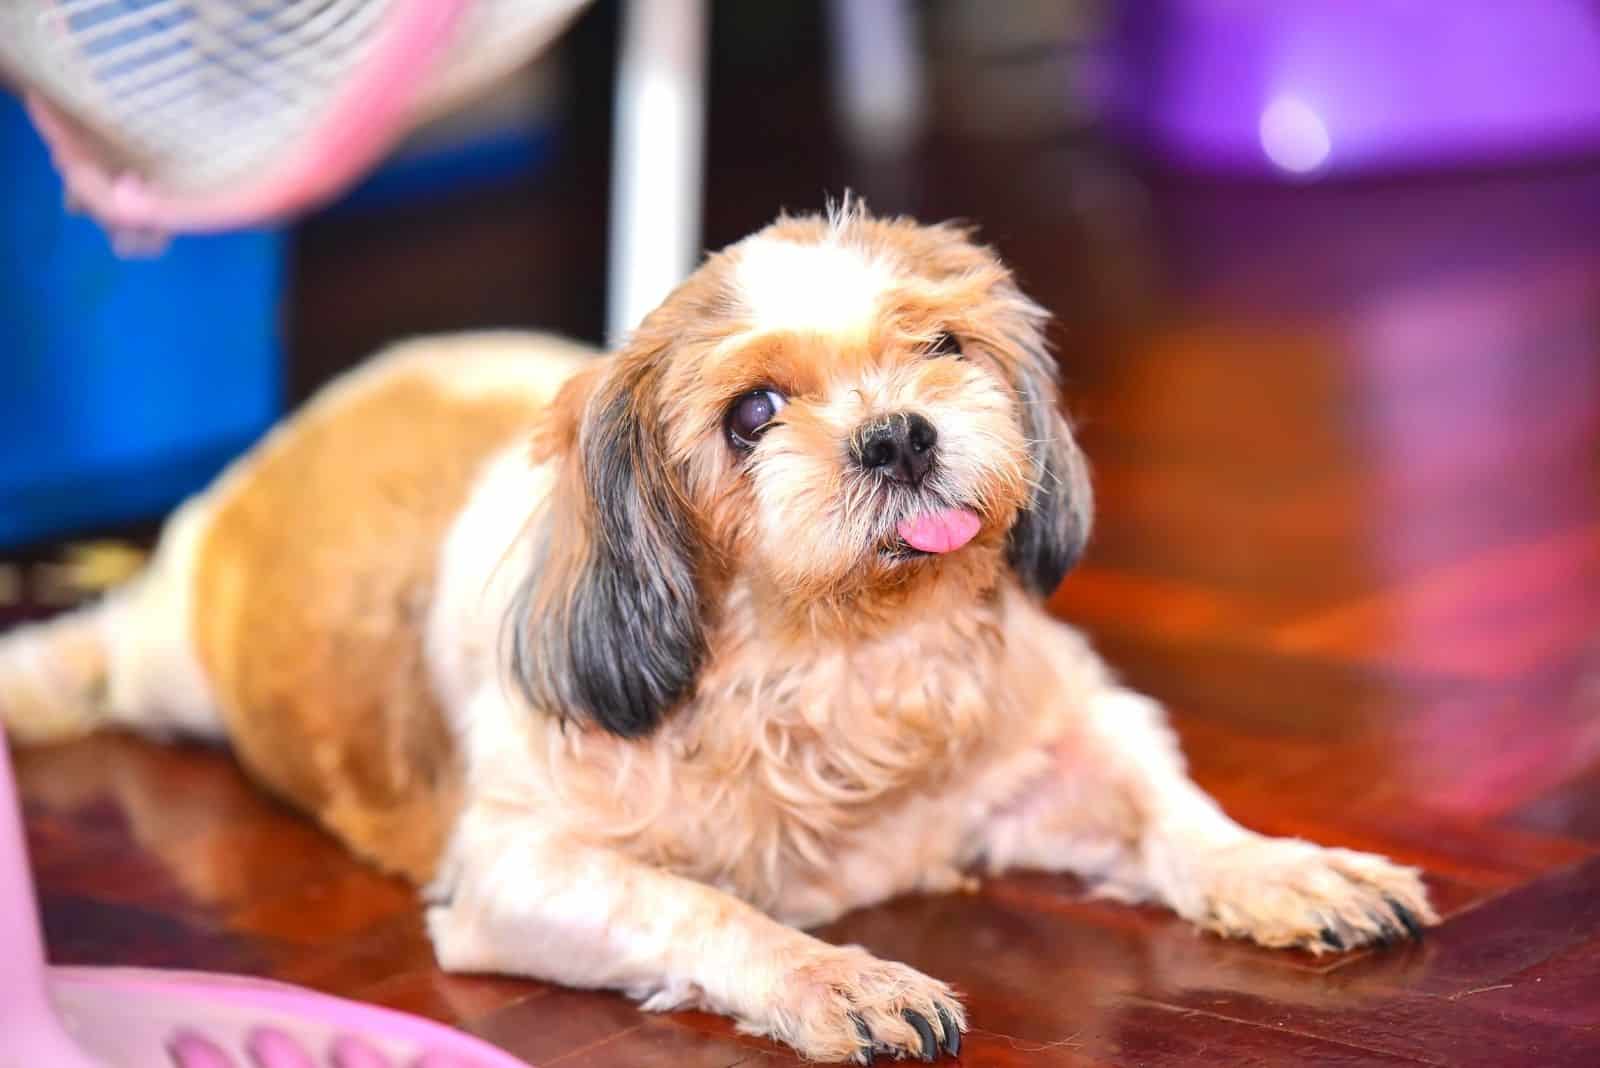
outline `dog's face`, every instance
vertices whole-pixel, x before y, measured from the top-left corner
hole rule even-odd
[[[809,634],[890,627],[920,592],[942,594],[947,612],[1009,580],[1047,596],[1076,558],[1088,533],[1091,500],[1082,458],[1059,411],[1053,364],[1043,344],[1044,312],[1021,295],[999,260],[955,229],[850,214],[783,221],[713,257],[644,322],[625,350],[574,380],[560,400],[540,446],[563,469],[542,528],[542,553],[511,621],[516,675],[535,703],[629,736],[646,732],[689,691],[706,654],[707,621],[720,592],[740,583],[763,610]]]

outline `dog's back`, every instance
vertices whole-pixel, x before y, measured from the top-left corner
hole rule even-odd
[[[104,724],[228,737],[245,767],[272,790],[315,814],[359,852],[417,880],[429,878],[454,812],[456,757],[426,668],[423,645],[441,542],[487,458],[520,440],[587,351],[556,340],[523,334],[489,334],[410,342],[392,349],[329,387],[172,517],[149,570],[96,606],[0,639],[0,716],[23,740],[70,736]]]

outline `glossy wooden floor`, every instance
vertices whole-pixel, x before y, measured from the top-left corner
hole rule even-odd
[[[993,143],[945,135],[900,177],[861,170],[831,149],[805,111],[816,81],[720,62],[721,83],[765,77],[766,104],[793,125],[762,130],[732,103],[713,111],[708,238],[718,244],[848,181],[927,216],[967,215],[1012,258],[1031,291],[1056,312],[1068,392],[1097,472],[1101,518],[1092,554],[1052,603],[1090,631],[1131,682],[1168,702],[1198,778],[1241,820],[1261,830],[1381,852],[1423,867],[1447,921],[1421,945],[1317,959],[1202,938],[1165,912],[1092,902],[1072,879],[1022,876],[989,881],[972,897],[914,898],[852,916],[820,933],[914,964],[964,990],[976,1028],[962,1052],[963,1065],[1600,1065],[1600,167],[1302,190],[1206,186],[1133,175],[1091,145],[1055,138]],[[621,998],[516,981],[443,976],[433,967],[410,892],[353,862],[316,830],[255,792],[222,752],[108,736],[18,757],[51,954],[59,961],[226,969],[279,977],[458,1023],[541,1065],[778,1066],[794,1058],[703,1014],[642,1015]],[[445,206],[400,232],[387,219],[323,220],[304,235],[291,331],[300,390],[374,341],[416,329],[510,320],[596,331],[604,180],[591,138],[578,137],[571,157],[540,183]]]

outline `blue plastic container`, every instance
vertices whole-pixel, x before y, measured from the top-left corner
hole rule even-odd
[[[278,316],[283,270],[283,240],[277,231],[176,239],[162,256],[143,260],[119,260],[98,225],[63,211],[61,185],[41,143],[16,100],[0,93],[0,546],[160,514],[205,482],[263,432],[279,412],[282,375]]]

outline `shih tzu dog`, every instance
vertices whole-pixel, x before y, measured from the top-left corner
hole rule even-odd
[[[492,334],[407,342],[331,386],[172,517],[148,572],[97,604],[0,642],[0,710],[18,738],[64,737],[102,724],[225,737],[253,777],[314,816],[358,853],[423,885],[427,926],[442,966],[623,990],[650,1011],[701,1006],[823,1062],[956,1053],[968,1020],[955,990],[906,966],[817,940],[803,929],[901,893],[951,891],[977,872],[1024,868],[1077,873],[1104,894],[1163,903],[1204,929],[1273,946],[1343,949],[1410,934],[1437,920],[1417,872],[1371,855],[1258,835],[1236,824],[1191,782],[1160,707],[1120,686],[1077,631],[1047,615],[1042,603],[1081,552],[1092,520],[1086,466],[1062,413],[1041,309],[1022,295],[1002,262],[959,229],[845,211],[786,219],[710,258],[609,357],[536,335]]]

